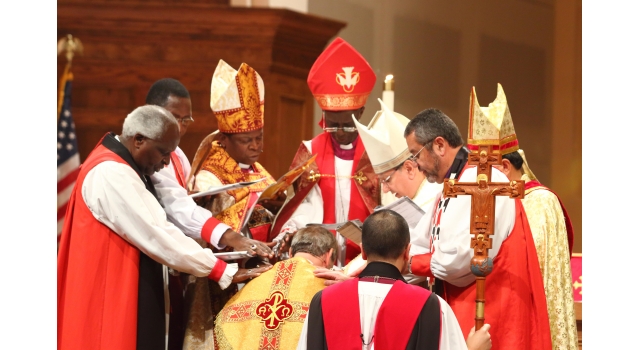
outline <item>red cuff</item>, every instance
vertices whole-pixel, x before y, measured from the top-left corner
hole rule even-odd
[[[424,276],[432,278],[435,278],[433,274],[430,269],[430,265],[432,256],[432,254],[425,254],[417,255],[413,256],[411,262],[411,270],[414,275],[419,276]]]
[[[214,217],[212,217],[206,221],[201,230],[201,236],[207,243],[211,243],[211,239],[212,233],[215,228],[221,222]]]
[[[226,268],[227,264],[226,262],[219,258],[208,277],[209,278],[217,282],[219,281],[223,274]]]

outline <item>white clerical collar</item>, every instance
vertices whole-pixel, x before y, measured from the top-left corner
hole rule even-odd
[[[240,163],[238,163],[239,167],[242,169],[248,169],[252,166],[246,164]]]
[[[345,145],[341,144],[338,146],[342,149],[349,150],[353,148],[353,143],[352,143]]]

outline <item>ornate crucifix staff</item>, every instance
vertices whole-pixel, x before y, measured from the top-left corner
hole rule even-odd
[[[471,93],[471,102],[469,136],[470,140],[474,140],[474,136],[494,134],[489,138],[484,136],[481,142],[474,141],[473,148],[469,147],[471,151],[469,155],[469,165],[476,165],[478,174],[476,182],[459,182],[453,179],[444,181],[443,197],[454,198],[460,195],[471,195],[471,216],[470,220],[471,248],[473,248],[473,256],[470,263],[471,271],[476,277],[476,330],[480,329],[484,323],[484,303],[485,278],[493,271],[493,259],[489,257],[489,250],[492,246],[492,236],[494,232],[496,196],[508,196],[512,198],[524,198],[524,181],[498,182],[491,182],[491,166],[500,164],[502,159],[500,148],[503,140],[499,135],[501,128],[492,124],[492,116],[502,116],[507,111],[505,98],[504,104],[501,103],[504,95],[499,85],[498,98],[486,110],[491,114],[488,119],[477,103],[474,88]],[[500,121],[507,120],[500,117]],[[495,113],[497,109],[500,113]],[[473,129],[476,125],[475,133]]]
[[[471,271],[476,277],[476,308],[475,327],[477,331],[484,325],[484,308],[485,300],[484,296],[486,276],[490,274],[493,268],[493,261],[488,255],[488,249],[492,248],[492,240],[491,236],[494,232],[495,202],[496,196],[508,196],[512,198],[524,198],[524,181],[512,181],[508,183],[491,183],[491,171],[492,165],[500,164],[501,158],[497,139],[495,145],[481,145],[469,154],[469,165],[477,165],[477,183],[462,183],[452,179],[444,181],[443,195],[452,199],[460,195],[472,195],[470,225],[471,243],[474,253],[470,263]]]

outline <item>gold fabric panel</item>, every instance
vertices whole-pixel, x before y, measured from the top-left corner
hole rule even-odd
[[[228,191],[214,198],[213,202],[204,206],[211,211],[217,219],[231,227],[234,231],[238,232],[242,229],[242,225],[245,221],[245,216],[249,206],[249,197],[250,193],[255,193],[264,191],[267,187],[275,182],[274,178],[257,162],[253,164],[256,172],[252,173],[247,173],[243,172],[236,161],[221,147],[217,141],[214,141],[210,152],[207,158],[203,163],[201,170],[206,170],[212,173],[224,184],[230,184],[266,178],[267,179],[251,186]],[[260,210],[256,210],[257,215],[260,215]]]
[[[217,349],[295,349],[297,345],[305,318],[312,298],[316,293],[324,288],[324,280],[314,276],[313,271],[317,268],[303,258],[296,257],[279,262],[271,269],[250,282],[235,295],[218,315],[215,322],[215,339]]]
[[[525,197],[522,201],[532,232],[544,283],[552,340],[553,349],[578,349],[578,340],[574,305],[570,259],[571,253],[568,248],[567,233],[562,208],[556,196],[551,192],[543,188],[539,187],[527,190]]]

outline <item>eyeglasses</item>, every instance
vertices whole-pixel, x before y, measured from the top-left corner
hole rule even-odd
[[[409,160],[416,162],[418,158],[421,151],[426,147],[428,143],[424,145],[415,155],[411,155],[409,158]]]
[[[358,128],[354,127],[326,127],[322,129],[326,132],[338,132],[336,131],[341,130],[344,132],[356,132]]]
[[[390,180],[392,176],[399,168],[395,168],[391,174],[384,179],[379,181],[382,184],[386,184],[388,186]]]
[[[184,126],[188,126],[195,121],[194,120],[191,116],[187,116],[189,117],[177,118],[175,119]]]

